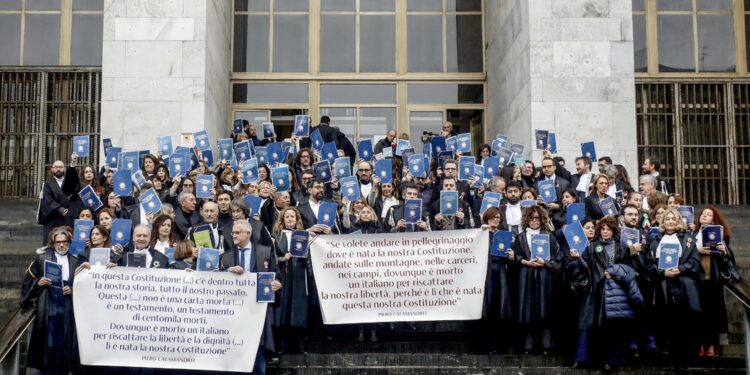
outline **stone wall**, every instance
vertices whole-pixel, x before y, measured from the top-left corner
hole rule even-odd
[[[114,144],[129,149],[149,148],[155,151],[157,135],[172,135],[174,144],[179,144],[179,134],[206,129],[213,141],[228,130],[230,48],[230,28],[231,4],[224,0],[106,0],[104,16],[101,129],[102,136],[112,138]],[[137,134],[138,138],[128,135]]]

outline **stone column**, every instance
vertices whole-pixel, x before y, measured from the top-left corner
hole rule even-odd
[[[573,158],[580,155],[580,143],[592,140],[596,142],[597,156],[611,156],[615,162],[625,166],[633,179],[638,173],[636,139],[632,17],[631,0],[519,0],[497,1],[489,0],[485,3],[487,25],[488,61],[499,63],[488,64],[488,99],[489,137],[505,132],[512,141],[521,141],[529,147],[534,144],[534,129],[546,129],[557,133],[558,153],[565,158],[572,171]],[[541,157],[540,150],[526,153],[537,163]]]
[[[231,125],[229,118],[229,83],[231,64],[230,38],[231,20],[231,2],[224,0],[105,0],[103,43],[101,121],[101,135],[112,139],[114,145],[130,149],[149,149],[156,152],[156,137],[160,135],[172,135],[174,144],[180,144],[180,133],[190,133],[205,129],[213,141],[226,135]]]

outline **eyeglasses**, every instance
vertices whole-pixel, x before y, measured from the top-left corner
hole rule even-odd
[[[65,241],[55,241],[54,244],[57,245],[63,245],[68,244],[71,242],[67,240],[63,240]]]
[[[360,169],[357,171],[362,172],[370,172],[373,170],[369,169]]]
[[[310,158],[310,156],[306,154],[302,154],[304,155],[300,155],[300,158]]]
[[[495,216],[493,217],[492,217],[488,220],[499,220],[502,218],[499,216]]]
[[[530,219],[528,220],[533,221],[539,221],[541,220],[540,216],[532,216],[528,218]]]

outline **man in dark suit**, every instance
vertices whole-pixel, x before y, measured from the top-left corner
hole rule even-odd
[[[199,224],[201,220],[200,216],[196,210],[196,201],[195,197],[192,193],[182,192],[177,198],[179,206],[175,208],[174,213],[175,228],[173,229],[177,238],[181,239],[185,239],[188,233],[189,228],[193,227]]]
[[[209,201],[202,206],[200,210],[201,219],[199,224],[188,229],[188,232],[186,238],[196,243],[195,238],[195,231],[197,227],[201,227],[207,225],[209,226],[210,234],[213,244],[212,248],[217,249],[222,249],[223,239],[221,235],[221,231],[218,224],[218,219],[219,211],[217,203]]]
[[[151,238],[151,231],[147,225],[139,224],[134,228],[132,242],[126,246],[124,251],[121,253],[115,253],[112,257],[112,262],[117,264],[119,266],[128,266],[127,261],[127,254],[129,253],[144,254],[146,258],[146,268],[168,268],[169,263],[167,257],[160,252],[150,247],[149,245]]]
[[[333,228],[321,224],[317,224],[317,217],[321,201],[323,201],[325,189],[325,184],[321,179],[316,177],[310,180],[307,188],[309,193],[309,197],[307,202],[299,206],[299,210],[302,217],[302,221],[305,228],[316,234],[340,234],[338,223],[335,224]]]
[[[431,218],[430,227],[433,230],[441,230],[464,229],[471,228],[470,222],[471,212],[468,203],[460,199],[458,201],[458,207],[456,215],[452,216],[445,216],[440,213],[440,199],[439,199],[432,203],[430,218]],[[449,177],[444,177],[442,180],[442,191],[456,191],[456,179]]]
[[[443,168],[443,178],[450,178],[454,179],[456,186],[456,191],[458,191],[459,199],[467,203],[471,200],[469,184],[465,181],[458,180],[458,162],[453,159],[449,159],[444,161]],[[441,180],[437,186],[442,186],[442,182]],[[437,212],[433,212],[434,215]]]
[[[252,218],[248,219],[249,209],[244,199],[236,198],[230,203],[230,208],[232,216],[233,222],[238,221],[246,221],[250,223],[252,231],[252,242],[258,244],[269,246],[273,246],[273,240],[268,230],[265,226],[262,221]],[[236,250],[231,233],[233,225],[229,224],[221,228],[221,235],[223,239],[223,248],[224,252]]]
[[[235,250],[223,253],[220,263],[222,271],[226,271],[240,275],[246,272],[273,272],[277,274],[276,278],[272,283],[273,292],[280,290],[282,285],[279,281],[278,269],[276,265],[275,253],[270,246],[261,245],[252,242],[252,228],[249,222],[240,220],[233,223],[231,234]],[[253,370],[253,374],[265,374],[265,351],[275,351],[274,341],[271,324],[272,322],[271,309],[267,306],[265,321]]]
[[[575,165],[577,173],[571,176],[570,185],[579,192],[579,201],[588,196],[589,188],[593,174],[591,170],[592,166],[592,160],[585,156],[580,156],[575,159]]]
[[[65,218],[68,212],[72,195],[76,193],[75,190],[78,184],[79,179],[73,163],[67,169],[62,161],[58,160],[53,163],[51,169],[52,177],[44,183],[43,188],[41,192],[37,215],[37,223],[44,225],[43,234],[43,244],[47,244],[49,232],[54,228],[65,224]]]
[[[429,231],[430,229],[426,212],[423,207],[421,220],[417,221],[416,225],[414,224],[407,224],[405,220],[404,210],[405,210],[404,202],[408,199],[420,199],[418,187],[414,184],[409,182],[402,183],[403,199],[405,200],[401,202],[401,204],[390,207],[383,222],[384,231],[393,233],[400,232]]]
[[[330,126],[330,118],[327,116],[322,116],[320,122],[317,126],[311,126],[310,133],[312,133],[317,129],[320,133],[321,137],[324,142],[335,142],[337,149],[344,151],[344,154],[349,157],[350,163],[353,164],[357,159],[356,150],[345,134],[341,132],[338,128]],[[312,148],[312,146],[310,138],[302,138],[300,141],[300,148]]]
[[[556,194],[556,198],[555,202],[546,204],[549,209],[559,211],[563,193],[570,185],[570,182],[555,174],[556,164],[553,159],[549,157],[545,157],[542,161],[541,165],[542,167],[542,174],[536,184],[536,189],[539,193],[539,181],[552,179],[554,182]]]

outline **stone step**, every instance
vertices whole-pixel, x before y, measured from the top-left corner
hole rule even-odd
[[[36,254],[27,252],[26,254],[4,254],[0,255],[0,288],[10,287],[13,288],[19,288],[23,279],[26,269],[33,260]]]
[[[307,349],[308,353],[325,354],[356,353],[467,353],[471,350],[471,346],[468,342],[462,341],[417,341],[414,337],[410,338],[415,341],[392,341],[390,336],[382,333],[378,333],[379,342],[348,342],[345,344],[338,342],[308,342]],[[367,335],[366,340],[370,338]]]
[[[531,368],[428,368],[393,367],[342,368],[318,367],[297,368],[293,369],[285,368],[274,368],[270,365],[267,369],[267,374],[278,375],[318,375],[322,374],[329,375],[463,375],[467,374],[474,375],[570,375],[605,374],[604,371],[589,369],[576,369],[555,367],[547,368],[543,367]],[[630,375],[669,375],[682,372],[669,368],[624,368],[616,371],[617,374]],[[719,374],[745,374],[745,369],[723,368],[689,368],[685,373],[710,375]]]

